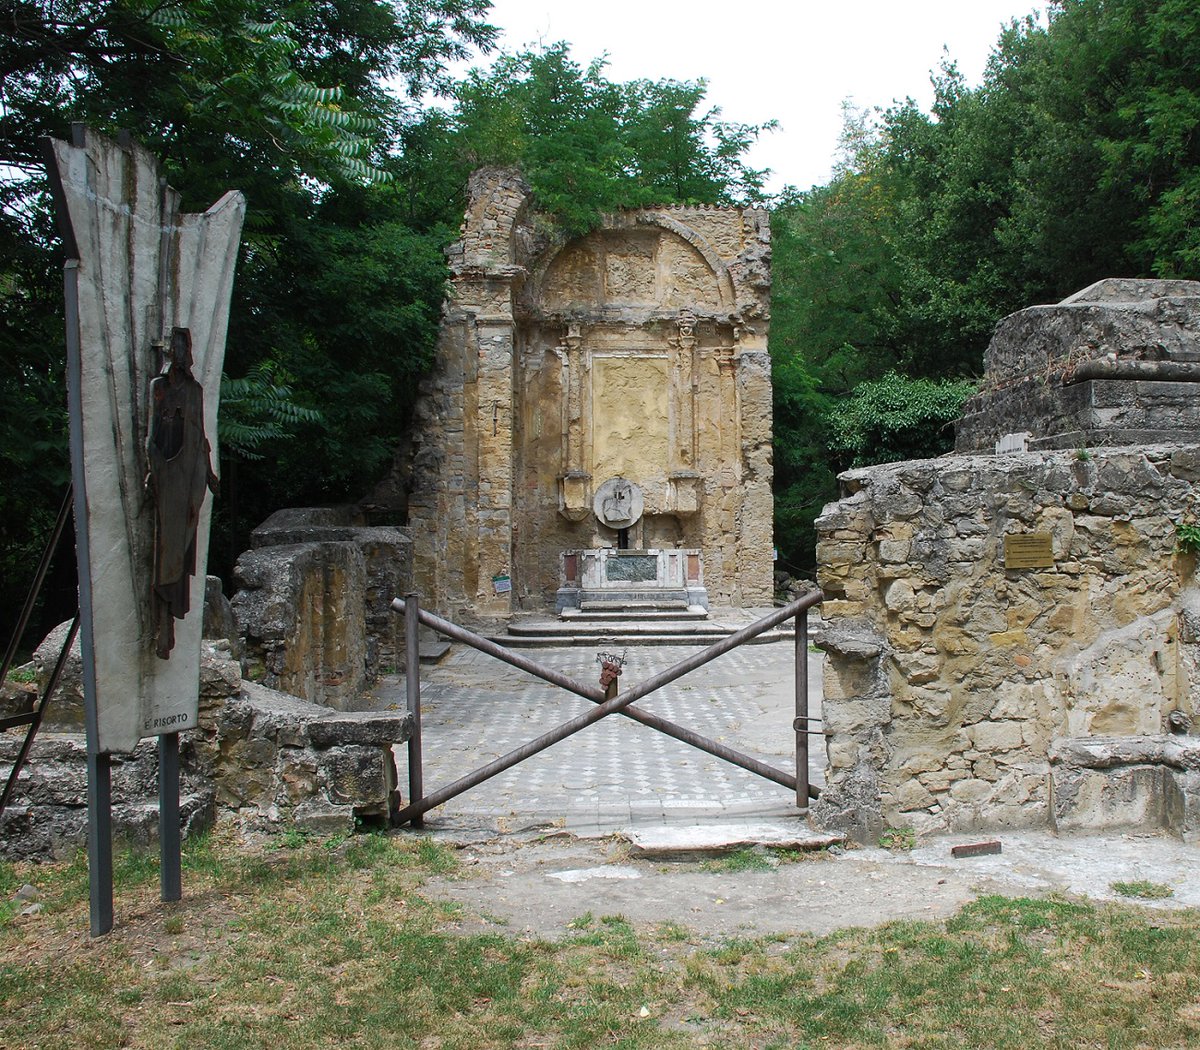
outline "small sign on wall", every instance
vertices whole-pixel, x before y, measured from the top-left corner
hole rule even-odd
[[[495,594],[499,594],[511,592],[511,579],[509,575],[495,575],[492,577]]]
[[[1054,564],[1052,537],[1050,533],[1007,534],[1004,538],[1004,568],[1009,569],[1053,568]]]

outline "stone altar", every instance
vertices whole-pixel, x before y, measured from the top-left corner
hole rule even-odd
[[[709,602],[702,574],[702,553],[698,550],[650,550],[599,548],[564,552],[562,556],[562,585],[557,592],[556,607],[558,612],[573,608],[584,610],[643,607],[708,610]]]

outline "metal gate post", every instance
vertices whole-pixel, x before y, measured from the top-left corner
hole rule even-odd
[[[408,743],[409,796],[408,805],[411,806],[423,800],[423,770],[421,724],[419,625],[419,601],[417,593],[411,592],[406,595],[404,610],[405,614],[406,644],[406,678],[407,708],[412,718],[412,728]],[[411,819],[412,826],[423,826],[423,817],[419,814]]]
[[[158,737],[159,771],[159,829],[160,851],[160,895],[163,902],[178,901],[182,898],[181,877],[180,773],[179,733],[166,733]]]
[[[796,807],[807,808],[809,797],[809,725],[807,608],[796,614],[794,635],[795,657],[794,661],[795,675],[795,714],[794,729],[795,733]]]

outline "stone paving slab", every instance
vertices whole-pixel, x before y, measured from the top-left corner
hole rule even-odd
[[[698,853],[722,853],[753,846],[792,850],[817,850],[843,844],[845,840],[843,835],[814,832],[794,817],[791,825],[783,821],[759,822],[748,820],[730,823],[702,823],[683,826],[647,826],[631,828],[624,834],[638,856],[668,856]]]
[[[797,816],[793,792],[619,715],[612,715],[426,814],[426,825],[474,824],[512,831],[539,825],[566,828],[579,835],[608,834],[630,825]],[[422,668],[422,726],[425,788],[432,791],[589,709],[590,703],[458,643],[437,668]],[[639,706],[790,772],[794,769],[794,644],[783,642],[735,650],[638,702]],[[622,680],[627,687],[695,654],[693,647],[630,648]],[[599,671],[593,647],[540,649],[535,660],[588,685],[597,683]],[[384,681],[371,698],[375,708],[405,704],[403,679]],[[809,653],[810,713],[819,716],[821,655]],[[818,736],[809,764],[812,782],[821,783],[825,761],[823,742]],[[398,748],[402,790],[407,776],[406,749]]]

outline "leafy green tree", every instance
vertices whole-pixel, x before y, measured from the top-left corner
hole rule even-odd
[[[123,127],[158,155],[188,208],[205,208],[229,187],[243,190],[250,203],[229,330],[227,368],[253,387],[277,376],[271,396],[243,394],[233,416],[242,438],[226,447],[227,500],[217,511],[230,534],[215,543],[217,566],[227,570],[237,539],[263,506],[361,482],[361,470],[380,467],[383,446],[403,429],[412,376],[432,347],[441,293],[445,208],[431,210],[389,175],[402,170],[393,153],[405,131],[420,121],[416,97],[449,88],[448,62],[490,45],[496,31],[484,22],[488,0],[294,0],[277,6],[244,0],[10,0],[0,8],[0,340],[0,417],[6,430],[0,452],[0,606],[14,608],[27,566],[67,478],[62,364],[61,271],[37,142],[42,135],[65,137],[73,120],[110,134]],[[319,450],[311,467],[325,472],[317,483],[295,466],[301,458],[279,431],[310,437]],[[238,488],[246,495],[241,516],[236,512]],[[248,434],[258,434],[257,453],[245,442]]]
[[[935,75],[935,102],[928,113],[909,100],[872,115],[848,111],[842,161],[829,184],[789,200],[776,213],[772,351],[776,361],[776,460],[792,531],[779,544],[795,560],[805,560],[803,517],[819,509],[819,478],[828,478],[831,446],[843,464],[938,452],[938,420],[952,401],[929,402],[932,392],[907,381],[978,377],[988,339],[999,317],[1030,304],[1052,302],[1105,276],[1200,276],[1200,26],[1194,4],[1185,0],[1053,0],[1045,24],[1031,18],[1012,21],[1001,33],[979,86],[969,87],[951,62]],[[814,491],[796,500],[800,479]]]
[[[953,449],[953,423],[960,417],[963,404],[976,388],[971,381],[914,379],[891,372],[880,379],[859,384],[849,398],[843,401],[830,413],[831,446],[845,467],[925,458]]]
[[[762,201],[766,173],[747,166],[744,155],[756,137],[774,125],[745,125],[721,121],[718,108],[703,109],[706,83],[638,80],[621,84],[607,80],[602,59],[583,67],[571,58],[568,43],[558,43],[541,50],[503,56],[489,69],[472,71],[458,89],[454,121],[458,149],[468,168],[483,164],[518,164],[535,192],[539,208],[555,215],[563,234],[577,234],[595,226],[601,214],[621,208],[663,203],[725,203]]]

